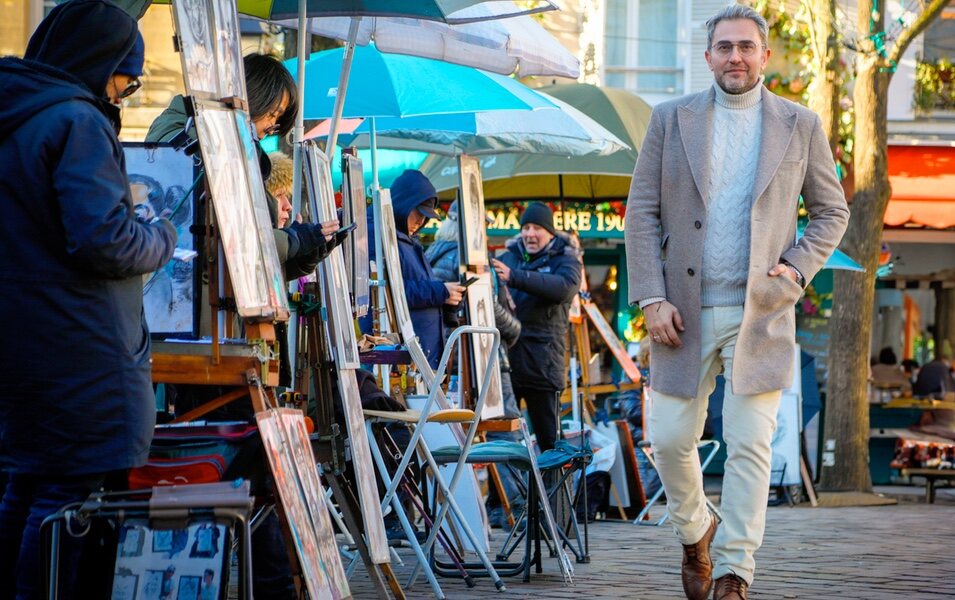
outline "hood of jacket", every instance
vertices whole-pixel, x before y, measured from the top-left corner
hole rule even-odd
[[[24,59],[46,64],[68,73],[81,82],[98,98],[105,97],[107,82],[136,42],[138,30],[136,21],[119,7],[105,0],[73,0],[54,7],[31,37],[24,55]]]
[[[42,63],[10,57],[0,58],[0,140],[5,139],[33,116],[58,103],[76,100],[86,101],[102,109],[102,102],[94,96],[80,81],[63,71]]]

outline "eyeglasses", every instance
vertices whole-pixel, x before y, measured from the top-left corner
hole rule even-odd
[[[741,56],[748,57],[753,56],[762,46],[751,41],[743,41],[738,43],[722,42],[715,44],[712,48],[717,55],[723,57],[728,57],[732,55],[734,48],[738,49]]]
[[[132,95],[142,87],[142,83],[140,79],[136,78],[129,83],[119,94],[120,99],[126,98]]]

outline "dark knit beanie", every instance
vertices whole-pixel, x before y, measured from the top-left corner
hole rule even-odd
[[[527,206],[522,215],[520,221],[522,227],[529,223],[533,223],[542,227],[553,235],[557,235],[553,223],[553,213],[548,205],[538,202],[533,202]]]
[[[144,41],[141,33],[137,32],[136,39],[132,47],[123,60],[115,70],[114,74],[126,75],[135,78],[141,77],[143,73],[144,59]]]

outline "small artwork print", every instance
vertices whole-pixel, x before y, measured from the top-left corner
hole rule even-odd
[[[141,596],[141,600],[161,600],[163,597],[163,584],[165,577],[165,570],[160,570],[150,569],[145,571],[144,581]]]
[[[194,532],[194,536],[190,551],[189,556],[193,558],[213,558],[220,552],[220,534],[219,527],[211,523],[204,523],[197,528]]]
[[[201,577],[197,576],[180,576],[179,581],[177,595],[177,600],[198,600],[201,581]]]
[[[491,335],[483,334],[469,337],[472,356],[472,379],[474,388],[479,395],[483,390],[482,386],[486,371],[490,368],[491,376],[481,413],[481,420],[504,417],[504,405],[499,362],[493,359],[493,339]],[[473,326],[495,328],[493,290],[490,272],[475,274],[468,272],[467,278],[476,277],[478,280],[467,288],[466,295],[468,314],[468,324]]]
[[[463,250],[462,258],[464,266],[485,266],[489,264],[487,249],[486,214],[480,170],[480,162],[473,157],[459,156],[460,187],[460,197],[458,206],[461,246]]]
[[[120,530],[119,545],[118,551],[120,557],[137,557],[142,555],[146,535],[143,527],[126,525]]]
[[[128,571],[115,573],[113,579],[111,595],[111,600],[136,600],[137,596],[138,576]]]

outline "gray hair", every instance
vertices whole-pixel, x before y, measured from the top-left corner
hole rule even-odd
[[[733,20],[748,19],[754,22],[758,28],[760,37],[764,48],[768,47],[768,24],[765,18],[752,8],[748,6],[733,3],[723,8],[706,22],[707,30],[707,47],[712,48],[714,32],[717,25],[720,21],[727,20]]]

